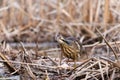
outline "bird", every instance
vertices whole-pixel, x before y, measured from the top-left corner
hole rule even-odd
[[[64,39],[62,35],[58,35],[56,39],[61,49],[63,56],[67,57],[68,59],[72,59],[73,61],[77,61],[81,54],[79,53],[81,53],[81,49],[82,45],[75,39],[74,38],[70,38]]]

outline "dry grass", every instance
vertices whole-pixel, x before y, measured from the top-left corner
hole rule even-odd
[[[55,0],[57,1],[51,0],[47,1],[45,0],[41,1],[37,0],[35,1],[29,0],[23,1],[25,0],[14,1],[16,0],[1,0],[0,17],[1,15],[0,22],[1,27],[0,30],[1,40],[7,40],[11,42],[17,41],[22,40],[20,41],[31,42],[35,42],[37,39],[39,42],[48,41],[53,41],[56,33],[60,33],[65,36],[83,37],[83,36],[87,39],[96,37],[97,35],[95,32],[95,27],[99,27],[100,29],[101,30],[105,32],[109,29],[113,27],[119,23],[119,2],[110,0],[101,1],[99,0],[90,0],[92,1],[84,0],[77,0],[73,1],[71,0],[67,1],[63,0]]]
[[[119,57],[119,52],[120,36],[119,38],[120,32],[120,5],[120,0],[34,0],[0,0],[0,41],[6,41],[8,42],[7,46],[5,42],[1,43],[0,49],[1,55],[3,53],[1,62],[7,63],[12,68],[16,68],[17,64],[20,66],[13,70],[22,76],[22,79],[26,80],[29,78],[36,79],[43,78],[47,80],[66,79],[71,79],[97,80],[101,79],[102,80],[113,80],[119,78],[119,59],[116,62],[113,54],[109,47],[106,47],[106,43],[99,38],[99,34],[96,29],[96,26],[104,36],[107,41],[112,46],[114,51],[116,51],[116,55]],[[55,36],[59,33],[65,37],[73,37],[78,38],[80,42],[86,45],[83,45],[90,56],[90,59],[83,61],[77,63],[78,67],[74,69],[72,66],[73,65],[72,61],[64,64],[65,60],[64,59],[61,61],[62,65],[60,65],[60,61],[58,53],[60,53],[60,48],[54,48],[58,46],[55,41]],[[110,59],[102,58],[98,58],[99,56],[104,56]],[[18,43],[19,41],[24,42],[22,46]],[[21,75],[23,71],[25,75]],[[3,58],[5,54],[7,57]],[[11,64],[12,62],[15,66],[15,67]],[[99,45],[99,40],[101,42]]]

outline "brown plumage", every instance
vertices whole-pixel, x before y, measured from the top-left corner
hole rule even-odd
[[[58,36],[57,39],[58,44],[59,43],[61,50],[64,56],[68,58],[69,59],[71,59],[75,61],[76,59],[77,61],[80,55],[80,47],[79,43],[75,40],[68,40],[70,39],[66,40],[61,36]]]

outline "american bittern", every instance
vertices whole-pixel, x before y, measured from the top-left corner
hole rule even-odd
[[[81,47],[79,43],[75,40],[67,40],[65,39],[61,36],[57,36],[57,38],[56,38],[58,43],[59,43],[61,50],[63,54],[63,56],[68,57],[66,58],[71,59],[75,61],[78,60],[78,59],[80,55],[80,51],[81,53],[80,49]]]

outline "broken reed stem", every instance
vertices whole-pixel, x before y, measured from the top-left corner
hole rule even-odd
[[[57,0],[57,24],[59,24],[60,16],[60,0]]]
[[[98,20],[100,9],[101,1],[99,0],[97,0],[97,4],[96,7],[97,5],[95,16],[95,22],[98,22]]]
[[[17,64],[28,65],[37,66],[41,66],[39,67],[43,68],[56,69],[59,67],[55,66],[49,66],[38,64],[34,63],[30,63],[20,62],[8,60],[0,60],[0,62],[7,62]]]
[[[15,72],[16,70],[16,69],[13,65],[13,63],[12,65],[10,61],[9,63],[9,59],[0,52],[0,57],[4,60],[2,61],[6,61],[4,62],[5,64],[8,68],[10,72]],[[19,74],[17,71],[15,74]]]
[[[108,16],[109,18],[109,0],[105,0],[104,9],[104,15],[103,20],[104,18],[103,22],[104,20],[104,30],[105,32],[107,28],[106,23],[108,23],[108,18],[109,20]]]
[[[96,29],[101,36],[104,40],[105,42],[108,46],[113,52],[117,61],[119,60],[117,55],[113,48],[111,46],[107,41],[102,34],[97,28],[96,26]]]

